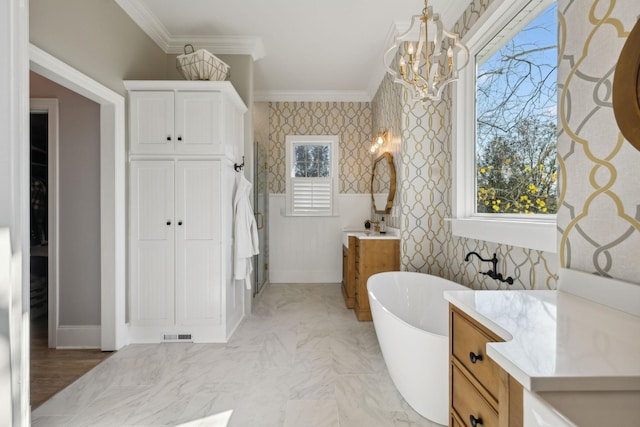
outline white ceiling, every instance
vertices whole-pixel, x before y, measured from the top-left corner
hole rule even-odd
[[[215,54],[251,54],[255,60],[254,75],[255,100],[370,100],[384,75],[382,57],[391,42],[392,33],[398,24],[407,26],[411,16],[422,11],[423,1],[417,0],[146,0],[115,0],[158,44],[166,53],[181,53],[183,45],[190,42],[197,48],[205,48]],[[471,0],[430,0],[429,4],[440,13],[446,27],[452,27]]]

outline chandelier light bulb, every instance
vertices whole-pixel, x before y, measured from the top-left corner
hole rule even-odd
[[[400,72],[401,76],[404,76],[406,73],[406,64],[404,58],[405,57],[402,57],[399,62]]]

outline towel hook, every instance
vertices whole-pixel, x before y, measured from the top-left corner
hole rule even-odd
[[[244,156],[242,156],[242,164],[234,163],[234,168],[236,172],[239,172],[244,168],[245,164]]]

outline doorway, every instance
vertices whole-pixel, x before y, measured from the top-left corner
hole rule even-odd
[[[269,258],[268,249],[268,217],[269,205],[268,182],[268,152],[264,146],[257,140],[254,145],[255,161],[254,169],[255,173],[254,194],[254,206],[258,232],[259,244],[259,254],[255,256],[255,275],[254,298],[268,282],[269,278],[268,263]]]
[[[99,348],[101,327],[100,308],[101,299],[100,238],[100,106],[93,101],[32,71],[30,75],[30,96],[39,98],[32,101],[58,103],[58,124],[59,144],[55,143],[56,134],[52,132],[49,164],[58,174],[50,174],[49,185],[38,185],[43,178],[35,176],[31,191],[32,230],[38,226],[38,215],[47,214],[37,209],[39,194],[50,195],[49,204],[59,200],[58,209],[50,209],[58,221],[52,221],[50,228],[59,231],[58,247],[49,245],[49,256],[56,248],[59,255],[58,281],[52,280],[51,293],[50,311],[58,316],[50,316],[50,324],[56,324],[48,347],[63,348]],[[46,258],[37,254],[48,247],[41,244],[39,235],[34,242],[35,231],[31,236],[32,264],[37,265],[38,258],[44,260],[39,264],[46,265]],[[42,153],[47,145],[47,133],[40,137],[32,136],[32,160]],[[36,320],[38,313],[36,305],[31,304],[32,320]],[[30,120],[34,123],[44,115],[34,113]],[[32,161],[31,170],[36,173],[37,162]],[[40,221],[46,224],[47,217]]]
[[[57,99],[49,99],[32,98],[30,102],[30,257],[30,304],[31,322],[36,321],[42,330],[42,339],[46,340],[47,347],[56,348],[57,311],[58,257],[58,147],[59,107]]]
[[[41,72],[31,72],[29,90],[31,95],[52,97],[30,99],[30,143],[29,147],[30,191],[30,270],[27,276],[31,293],[25,293],[24,302],[30,309],[30,342],[28,379],[31,408],[36,408],[110,355],[100,350],[104,345],[101,311],[102,276],[101,265],[102,253],[100,234],[102,222],[100,199],[102,187],[100,169],[103,164],[101,145],[106,141],[104,121],[109,122],[104,105],[90,98],[77,87],[71,87],[61,78],[34,62],[31,67]],[[49,64],[55,69],[58,64],[51,60]],[[62,147],[58,137],[64,138]]]
[[[57,163],[58,151],[58,99],[30,99],[30,106],[30,251],[30,298],[29,302],[31,323],[38,329],[38,336],[47,347],[56,348],[57,311],[58,257],[58,206],[57,202],[58,188]]]
[[[114,92],[33,45],[29,45],[29,64],[31,70],[48,79],[95,102],[100,105],[100,164],[99,168],[100,180],[100,288],[100,348],[105,351],[117,350],[128,343],[125,310],[125,258],[126,254],[125,233],[125,195],[125,104],[123,96]]]
[[[36,112],[32,111],[30,115],[30,305],[31,323],[43,323],[46,331],[48,310],[49,242],[48,236],[49,222],[49,198],[48,189],[49,185],[48,160],[48,124],[49,116],[48,112]]]

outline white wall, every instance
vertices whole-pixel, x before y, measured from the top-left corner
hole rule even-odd
[[[364,221],[370,217],[371,199],[370,194],[342,194],[338,195],[339,217],[285,217],[285,194],[271,194],[269,201],[269,275],[271,283],[339,283],[342,279],[342,229],[363,229]]]
[[[8,229],[11,235],[11,265],[8,277],[6,267],[4,280],[0,280],[0,425],[10,425],[16,427],[29,425],[29,367],[28,318],[22,305],[22,292],[28,281],[23,279],[23,271],[29,260],[24,255],[28,255],[28,172],[23,168],[28,150],[28,18],[27,2],[19,0],[0,1],[0,59],[0,112],[0,229]]]
[[[100,150],[100,105],[37,74],[32,72],[30,79],[30,96],[34,98],[56,98],[60,100],[59,143],[59,258],[60,262],[59,275],[59,322],[60,326],[77,325],[100,325]]]
[[[114,1],[98,0],[29,0],[29,34],[31,43],[121,95],[125,94],[123,79],[166,79],[166,64],[167,56],[156,44]]]
[[[11,373],[8,368],[11,366],[11,342],[10,337],[11,333],[10,324],[8,320],[9,311],[8,309],[11,293],[10,291],[12,284],[11,272],[12,258],[10,236],[10,231],[8,227],[0,228],[0,415],[0,425],[10,425],[12,412],[12,388]]]

